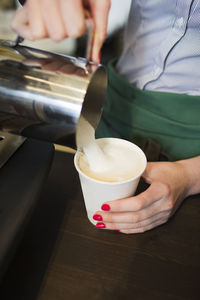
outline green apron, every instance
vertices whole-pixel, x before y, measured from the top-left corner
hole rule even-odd
[[[172,156],[174,160],[192,157],[200,155],[200,96],[192,96],[184,94],[179,94],[141,90],[132,85],[124,78],[116,72],[115,67],[116,60],[109,63],[108,68],[108,88],[106,100],[101,120],[96,131],[96,137],[120,137],[133,142],[142,148],[148,139],[152,139],[160,144],[163,150]]]

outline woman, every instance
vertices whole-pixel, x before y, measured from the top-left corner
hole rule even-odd
[[[200,106],[200,90],[199,86],[200,72],[200,51],[199,34],[200,4],[198,0],[165,1],[159,0],[133,0],[130,12],[129,21],[126,29],[123,54],[119,60],[111,62],[108,67],[109,83],[107,98],[102,119],[97,132],[97,136],[119,136],[133,141],[143,148],[147,139],[150,138],[160,143],[163,150],[167,152],[174,158],[174,162],[149,162],[143,177],[150,185],[147,190],[134,197],[107,202],[102,207],[94,216],[98,228],[112,229],[119,230],[124,233],[136,233],[146,231],[164,223],[172,216],[186,197],[200,192],[200,120],[199,116]],[[56,0],[52,1],[44,0],[28,0],[23,8],[19,9],[13,22],[13,29],[19,34],[27,39],[33,40],[48,37],[56,41],[66,38],[79,36],[85,32],[85,18],[89,17],[93,19],[95,29],[91,55],[91,59],[98,63],[100,59],[100,50],[106,35],[107,22],[110,5],[110,0],[89,0],[85,1],[77,0]]]

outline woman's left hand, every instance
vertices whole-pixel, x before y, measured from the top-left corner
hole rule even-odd
[[[199,192],[199,183],[196,187],[196,177],[200,176],[199,171],[191,173],[191,169],[196,166],[199,170],[200,161],[200,157],[195,157],[197,158],[174,162],[149,162],[145,171],[143,177],[150,185],[144,192],[132,197],[106,202],[102,207],[102,211],[97,211],[93,218],[98,221],[97,226],[98,228],[102,228],[119,231],[127,234],[144,232],[162,224],[168,221],[168,220],[175,212],[185,198],[191,194]]]

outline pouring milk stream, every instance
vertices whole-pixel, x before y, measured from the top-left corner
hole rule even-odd
[[[101,140],[95,139],[95,130],[85,118],[81,115],[79,122],[76,139],[77,144],[77,148],[80,153],[79,164],[80,169],[88,176],[101,181],[114,182],[118,182],[126,180],[135,176],[138,174],[138,169],[141,169],[140,163],[139,154],[131,149],[125,145],[120,144],[118,145],[110,143],[101,142]]]

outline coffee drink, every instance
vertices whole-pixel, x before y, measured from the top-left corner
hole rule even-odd
[[[82,152],[79,156],[78,163],[80,170],[86,175],[94,179],[106,182],[120,182],[135,178],[140,175],[144,169],[144,163],[141,158],[141,154],[137,149],[130,147],[130,143],[125,141],[120,144],[119,140],[107,139],[102,140],[97,138],[96,143],[100,150],[100,156],[98,156],[96,151],[94,151],[96,157],[93,157],[92,160],[86,154]],[[95,161],[94,166],[91,162]]]

